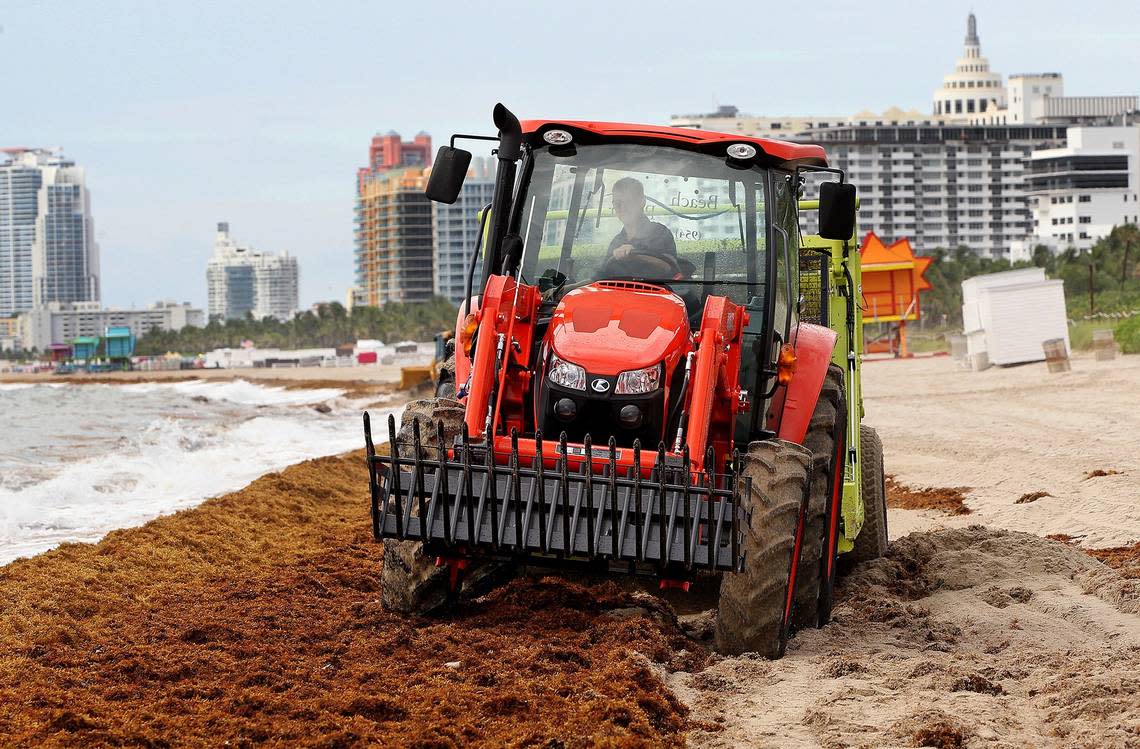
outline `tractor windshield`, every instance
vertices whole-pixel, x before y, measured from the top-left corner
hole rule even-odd
[[[610,279],[639,280],[665,285],[692,302],[711,294],[725,295],[742,304],[758,304],[762,301],[765,276],[765,213],[767,174],[763,168],[734,168],[719,157],[669,147],[637,144],[607,144],[535,150],[532,175],[523,195],[520,229],[524,242],[521,271],[524,282],[537,285],[553,298],[591,281]]]

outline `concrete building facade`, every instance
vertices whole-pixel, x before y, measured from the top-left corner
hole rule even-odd
[[[259,320],[269,317],[284,321],[291,319],[299,309],[299,268],[297,259],[286,254],[280,255],[257,251],[250,247],[239,245],[230,235],[228,222],[220,222],[217,226],[213,254],[207,266],[208,306],[210,319],[241,319],[249,315]]]
[[[1059,148],[1036,150],[1027,161],[1027,191],[1033,226],[1032,236],[1027,245],[1043,244],[1057,251],[1072,246],[1082,250],[1092,247],[1096,240],[1109,234],[1115,225],[1140,224],[1140,127],[1068,128],[1065,145]]]
[[[0,315],[15,316],[39,304],[96,301],[100,299],[99,249],[95,240],[89,193],[86,187],[84,169],[57,153],[44,149],[12,148],[3,150],[7,158],[0,166]]]
[[[80,336],[103,336],[107,327],[127,326],[135,336],[140,337],[155,328],[166,331],[176,331],[188,326],[205,326],[205,315],[201,309],[193,308],[190,304],[165,301],[140,310],[103,309],[98,302],[59,303],[52,302],[24,313],[19,318],[19,336],[23,348],[43,351],[52,343],[67,343]]]
[[[452,205],[432,203],[435,250],[433,274],[433,289],[435,294],[445,297],[454,304],[460,304],[466,292],[466,280],[470,268],[469,260],[478,240],[479,224],[479,212],[491,202],[494,190],[495,165],[490,159],[475,158],[472,164],[457,201]],[[478,285],[482,267],[481,257],[476,263],[474,284]]]
[[[1063,146],[1067,129],[1061,126],[965,126],[929,123],[915,126],[847,127],[810,131],[804,137],[825,147],[833,164],[848,171],[851,180],[858,188],[861,201],[859,221],[861,230],[873,230],[887,242],[908,236],[918,248],[966,246],[979,254],[995,258],[1007,257],[1012,242],[1033,232],[1026,191],[1026,159],[1036,150]]]
[[[393,131],[384,136],[375,136],[370,144],[368,165],[358,170],[354,218],[354,286],[350,291],[350,307],[360,305],[377,306],[390,302],[420,302],[429,300],[434,292],[433,257],[434,251],[431,201],[423,194],[432,157],[430,136],[422,132],[409,143]]]
[[[355,269],[356,303],[375,307],[390,302],[421,302],[430,300],[433,293],[433,259],[434,249],[431,202],[424,193],[428,171],[415,166],[402,169],[372,173],[359,186],[355,219]]]

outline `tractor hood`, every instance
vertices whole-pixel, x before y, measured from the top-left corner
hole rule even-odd
[[[679,355],[688,349],[690,327],[684,303],[676,294],[661,287],[645,283],[618,281],[602,281],[568,292],[555,309],[550,328],[551,344],[558,357],[583,367],[591,374],[615,376],[621,372],[648,367],[668,359],[667,372]]]

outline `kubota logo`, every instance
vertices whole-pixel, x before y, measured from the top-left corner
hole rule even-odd
[[[593,390],[599,393],[604,393],[608,391],[610,387],[610,383],[607,380],[600,378],[593,380],[591,386]]]

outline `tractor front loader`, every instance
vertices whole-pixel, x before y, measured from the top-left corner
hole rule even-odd
[[[715,645],[724,652],[756,651],[773,658],[783,653],[790,630],[827,622],[840,554],[869,559],[884,552],[886,523],[879,441],[861,426],[859,265],[855,242],[856,191],[816,146],[669,127],[574,121],[520,121],[500,104],[494,110],[498,165],[493,202],[482,212],[483,231],[472,253],[467,292],[436,399],[411,403],[400,422],[376,426],[389,449],[380,451],[365,413],[373,534],[385,543],[382,584],[384,606],[409,613],[428,613],[463,595],[473,595],[523,565],[648,577],[665,590],[719,581]],[[437,154],[427,191],[433,201],[455,202],[472,155],[454,147],[456,136]],[[818,235],[801,236],[800,211],[818,211]],[[800,200],[807,175],[822,179],[818,201]],[[483,259],[481,279],[473,278],[478,257]]]

